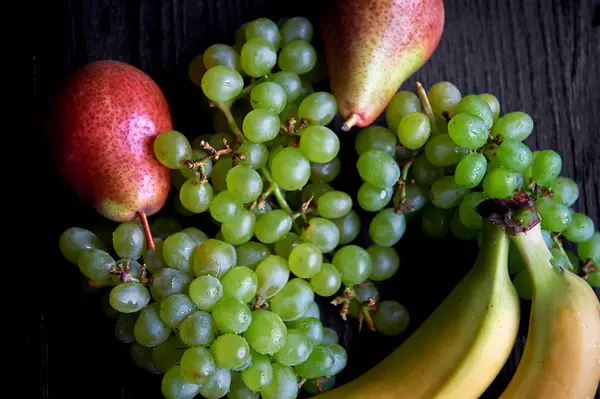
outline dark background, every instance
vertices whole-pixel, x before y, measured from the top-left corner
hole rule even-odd
[[[537,126],[526,142],[533,149],[556,149],[563,158],[563,174],[578,181],[581,195],[575,207],[600,225],[600,27],[600,12],[596,0],[455,0],[446,2],[446,26],[440,43],[431,60],[401,87],[412,90],[417,79],[427,87],[440,80],[450,80],[464,93],[489,92],[499,97],[503,112],[521,110],[531,114]],[[145,71],[161,86],[171,105],[175,127],[192,137],[210,131],[211,121],[201,106],[198,90],[187,81],[187,63],[212,43],[234,43],[234,32],[241,23],[264,15],[274,19],[301,14],[313,18],[321,2],[306,1],[212,0],[72,0],[45,2],[36,9],[32,73],[32,98],[37,111],[42,115],[51,97],[67,76],[88,62],[101,59],[117,59],[129,62]],[[26,398],[63,398],[68,395],[91,398],[160,398],[160,379],[138,369],[129,358],[128,346],[114,340],[113,322],[100,311],[99,297],[84,290],[77,270],[61,258],[57,245],[60,232],[71,226],[89,227],[99,219],[62,185],[47,162],[45,147],[36,146],[40,180],[52,187],[47,199],[54,212],[45,213],[40,228],[47,239],[38,247],[50,260],[37,280],[40,296],[28,322],[24,356],[30,367]],[[337,328],[349,353],[349,366],[338,378],[340,384],[377,363],[419,325],[443,299],[468,270],[476,256],[476,245],[448,237],[443,243],[420,239],[415,233],[419,226],[410,227],[398,247],[403,267],[393,281],[381,286],[382,297],[400,300],[411,312],[411,325],[405,334],[392,340],[364,332],[357,334],[355,322],[343,323],[330,305],[322,304],[323,324]],[[496,399],[513,374],[524,343],[529,303],[523,302],[522,334],[507,365],[483,397]],[[353,137],[349,134],[342,140],[346,153],[344,175],[338,179],[337,187],[353,190],[348,184],[355,176],[351,157]],[[41,137],[41,116],[35,119],[34,133]]]

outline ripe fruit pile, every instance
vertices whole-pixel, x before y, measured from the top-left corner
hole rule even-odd
[[[327,91],[315,91],[313,85],[327,78],[324,60],[312,44],[313,26],[303,17],[294,17],[279,23],[261,17],[239,28],[236,45],[214,44],[190,63],[188,75],[214,110],[214,133],[190,139],[178,130],[163,130],[152,143],[156,159],[170,170],[179,216],[208,214],[220,231],[211,238],[202,226],[183,228],[177,219],[163,216],[151,220],[149,229],[137,220],[120,223],[105,242],[99,233],[75,226],[60,235],[60,251],[94,286],[106,288],[108,307],[118,313],[115,328],[116,339],[131,345],[132,360],[153,374],[163,374],[161,389],[166,399],[207,398],[295,398],[301,388],[314,395],[334,389],[336,375],[346,367],[347,355],[335,332],[321,323],[315,295],[327,297],[345,319],[347,314],[367,324],[370,330],[391,336],[403,333],[409,324],[409,311],[396,301],[380,299],[376,283],[393,277],[400,267],[400,257],[395,247],[405,233],[408,219],[418,219],[424,236],[437,240],[450,233],[463,240],[479,239],[483,254],[495,251],[494,262],[479,262],[490,280],[504,269],[502,247],[509,247],[503,229],[488,234],[503,245],[486,244],[485,221],[475,208],[487,199],[518,200],[526,196],[535,201],[553,266],[581,275],[591,285],[600,286],[600,236],[589,217],[572,209],[578,197],[577,183],[561,174],[561,157],[553,150],[532,151],[522,142],[534,131],[533,119],[523,112],[500,113],[499,101],[491,94],[464,94],[449,82],[438,82],[427,91],[418,83],[416,92],[398,91],[385,110],[386,126],[368,126],[357,132],[354,149],[359,157],[355,166],[363,183],[357,193],[346,193],[330,186],[341,172],[340,141],[330,126],[339,109],[335,97]],[[526,263],[512,242],[507,261],[520,297],[533,298]],[[472,305],[460,315],[480,308],[492,330],[496,318],[475,288],[479,280],[464,285],[454,307]],[[497,294],[510,296],[510,281],[497,278],[495,291],[485,290],[492,308]],[[371,242],[366,248],[354,243],[364,227]],[[374,214],[365,227],[355,207]],[[577,254],[564,250],[562,237],[577,245]],[[451,311],[431,319],[445,324]],[[151,231],[153,245],[148,245],[147,231]],[[511,317],[519,312],[513,300]],[[472,294],[473,303],[462,300]]]

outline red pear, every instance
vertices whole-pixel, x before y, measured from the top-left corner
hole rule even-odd
[[[326,59],[328,67],[332,92],[338,103],[338,109],[345,122],[342,129],[346,131],[355,125],[362,127],[370,125],[384,110],[402,83],[429,59],[439,43],[444,25],[444,8],[442,0],[332,0],[326,2],[320,21]]]
[[[171,113],[166,99],[158,85],[143,71],[127,63],[107,60],[89,63],[75,72],[61,89],[55,101],[48,131],[56,167],[61,175],[78,196],[90,204],[103,216],[113,221],[120,222],[130,221],[139,216],[146,233],[147,248],[152,249],[154,245],[146,217],[153,214],[163,207],[170,189],[170,171],[158,161],[154,154],[153,145],[156,136],[161,132],[172,129]]]

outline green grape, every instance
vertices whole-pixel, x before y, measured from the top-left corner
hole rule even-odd
[[[308,95],[300,102],[298,113],[300,120],[305,120],[314,125],[320,125],[324,126],[330,123],[337,113],[337,103],[335,97],[330,93],[323,91],[315,92]]]
[[[315,396],[328,391],[332,390],[335,386],[336,380],[336,376],[330,376],[326,378],[307,379],[305,383],[301,387],[312,396]]]
[[[479,230],[474,230],[470,229],[462,224],[460,220],[459,210],[457,209],[454,213],[451,220],[450,226],[450,230],[454,236],[462,240],[470,240],[476,237]]]
[[[280,121],[276,112],[270,109],[262,108],[258,108],[249,112],[243,119],[242,128],[244,134],[247,139],[255,143],[261,143],[266,142],[275,138],[279,132],[280,128]]]
[[[217,367],[229,370],[237,368],[243,365],[250,358],[250,348],[247,342],[243,337],[238,335],[225,333],[215,339],[210,348],[216,363]]]
[[[344,285],[348,286],[360,283],[367,279],[371,272],[372,268],[371,258],[366,250],[356,245],[345,245],[338,250],[333,257],[332,264],[342,273],[342,281]]]
[[[269,384],[273,377],[273,371],[271,362],[268,356],[257,352],[251,348],[251,354],[252,362],[249,367],[242,371],[242,377],[245,384],[253,391],[261,391],[265,386]]]
[[[361,221],[356,211],[352,210],[348,213],[344,217],[332,220],[338,228],[339,232],[339,245],[344,245],[348,244],[358,237],[361,229]]]
[[[492,112],[493,122],[494,123],[498,120],[500,112],[500,105],[499,101],[494,95],[487,93],[482,93],[478,95],[485,101]]]
[[[394,159],[388,154],[379,150],[369,150],[360,155],[357,162],[357,167],[360,177],[365,181],[378,188],[386,188],[394,186],[394,185],[400,177],[400,168]]]
[[[336,331],[330,328],[324,326],[323,331],[323,335],[322,344],[337,344],[339,339]]]
[[[274,354],[274,360],[287,366],[294,366],[303,362],[308,358],[313,349],[314,345],[313,340],[303,332],[292,328],[288,328],[286,342],[282,349]]]
[[[482,192],[471,192],[465,196],[460,204],[458,209],[460,221],[464,226],[470,229],[477,230],[483,228],[483,220],[481,216],[476,212],[476,207],[484,200],[488,198],[486,194]]]
[[[274,156],[271,171],[275,182],[282,188],[288,191],[299,190],[308,182],[311,172],[311,167],[309,162],[300,149],[293,147],[287,147],[280,151]]]
[[[375,324],[377,331],[386,336],[395,336],[400,334],[405,331],[409,323],[409,314],[406,308],[396,301],[386,300],[379,303],[377,311],[373,316],[373,320]]]
[[[288,18],[281,26],[280,30],[283,40],[284,45],[296,39],[303,40],[307,42],[311,42],[313,35],[313,27],[311,23],[307,18],[299,16]]]
[[[411,175],[419,185],[430,186],[436,181],[444,175],[444,170],[442,166],[438,166],[433,164],[428,160],[426,156],[420,155],[415,158],[411,167],[410,172]]]
[[[251,90],[250,97],[250,102],[253,109],[263,108],[271,110],[278,114],[284,110],[287,103],[287,98],[286,93],[283,87],[276,83],[271,81],[267,81],[258,84]]]
[[[351,198],[347,193],[340,191],[329,191],[320,196],[317,202],[317,209],[319,214],[325,218],[334,219],[344,217],[352,208],[353,203]]]
[[[160,269],[154,274],[150,288],[150,290],[152,297],[155,301],[159,301],[171,295],[178,293],[186,293],[192,280],[191,275],[182,271],[175,269],[166,267],[161,269]]]
[[[388,128],[393,132],[397,132],[401,119],[406,115],[413,112],[421,112],[421,105],[417,96],[412,92],[404,90],[400,90],[394,95],[387,106],[385,115]]]
[[[302,130],[302,134],[300,138],[299,147],[310,162],[321,163],[326,163],[332,161],[338,154],[340,147],[340,142],[338,136],[331,130],[325,126],[313,125],[307,127]]]
[[[398,139],[403,146],[409,149],[415,150],[420,148],[426,143],[430,136],[431,132],[431,128],[429,119],[423,112],[411,112],[402,117],[397,128],[397,133]]]
[[[108,281],[112,275],[111,270],[116,267],[116,263],[112,256],[103,250],[94,248],[83,249],[80,253],[77,263],[80,271],[85,277],[91,280],[102,282]]]
[[[216,239],[209,239],[196,248],[193,259],[193,269],[196,276],[207,275],[211,275],[219,279],[232,268],[236,266],[237,259],[234,246],[224,241]]]
[[[444,176],[433,184],[430,189],[429,194],[431,201],[436,207],[444,209],[450,209],[459,206],[465,196],[468,192],[468,190],[458,185],[455,181],[454,176]]]
[[[214,149],[221,150],[225,148],[223,141],[224,140],[231,144],[231,143],[235,142],[235,138],[234,137],[231,133],[224,132],[220,132],[210,136],[209,141],[209,143]]]
[[[463,97],[462,97],[457,106],[456,110],[456,114],[463,113],[476,117],[484,122],[486,134],[487,136],[487,131],[492,127],[494,120],[493,112],[492,111],[486,100],[479,95],[475,94],[469,94]]]
[[[468,149],[464,148],[459,145],[455,144],[449,134],[441,134],[431,138],[424,147],[425,156],[430,163],[437,166],[449,166],[458,164],[463,157],[469,153]]]
[[[227,155],[221,157],[215,164],[212,172],[210,178],[214,191],[219,192],[226,190],[226,177],[229,170],[233,167],[232,160],[231,156]]]
[[[316,294],[325,297],[333,295],[340,289],[342,281],[342,274],[335,266],[329,263],[322,263],[321,270],[310,279],[311,286]]]
[[[178,131],[173,130],[169,130],[159,134],[156,138],[153,145],[154,153],[160,163],[170,169],[182,169],[184,166],[181,161],[190,159],[192,154],[191,146],[187,138],[183,134]]]
[[[126,282],[116,286],[111,290],[109,298],[110,304],[116,311],[123,313],[132,313],[137,312],[144,308],[149,303],[151,298],[149,293],[145,286],[137,282]]]
[[[591,238],[585,241],[578,244],[577,249],[578,254],[581,260],[585,262],[590,258],[594,265],[600,266],[600,233],[595,231]]]
[[[365,181],[360,187],[357,194],[357,202],[362,209],[371,212],[375,212],[384,208],[389,202],[393,194],[393,187],[383,188],[378,188]]]
[[[484,177],[487,169],[487,160],[483,154],[476,152],[472,152],[461,159],[456,168],[454,178],[455,182],[461,187],[468,189],[474,188],[480,184]]]
[[[179,231],[182,229],[180,222],[176,219],[172,217],[159,217],[150,222],[150,228],[154,237],[159,238],[163,240],[170,235]]]
[[[208,239],[208,236],[202,231],[197,228],[193,227],[189,227],[182,229],[181,232],[186,234],[195,242],[196,246],[200,245]]]
[[[154,348],[148,347],[142,345],[137,342],[133,342],[130,348],[130,355],[135,364],[139,367],[153,374],[159,374],[161,373],[157,370],[152,361],[152,356]]]
[[[467,113],[462,112],[454,115],[448,124],[448,133],[453,142],[457,145],[466,149],[475,150],[483,146],[487,142],[488,136],[488,130],[486,127],[485,122],[476,116],[471,115]]]
[[[244,303],[249,303],[255,297],[258,287],[258,279],[253,270],[244,266],[235,267],[225,274],[221,280],[223,288],[223,292],[224,296],[232,297]]]
[[[196,179],[188,179],[180,189],[179,196],[181,203],[185,208],[194,213],[202,213],[209,209],[209,207],[214,195],[212,186],[207,182],[202,182]]]
[[[231,380],[230,389],[227,395],[227,399],[259,399],[260,393],[252,390],[246,385],[239,371],[231,371]]]
[[[134,221],[128,222],[120,223],[114,231],[112,235],[112,239],[113,247],[118,256],[122,258],[126,258],[136,260],[140,258],[145,244],[145,236],[141,225]]]
[[[571,264],[569,258],[566,253],[558,249],[550,249],[551,258],[550,256],[550,262],[557,271],[561,271],[561,268],[568,270],[572,272],[576,272],[576,271]]]
[[[226,117],[224,115],[222,112],[213,114],[213,127],[215,131],[220,132],[227,132],[229,129]],[[195,149],[199,149],[203,148],[202,141],[208,143],[214,135],[212,134],[201,134],[193,139],[191,143],[192,149],[192,154]],[[198,150],[203,152],[203,150]]]
[[[114,333],[117,340],[123,343],[130,344],[135,342],[135,336],[133,331],[135,322],[138,316],[137,312],[132,313],[119,313],[114,327]]]
[[[267,81],[276,83],[281,86],[284,90],[286,94],[287,104],[288,106],[297,100],[300,95],[302,84],[299,75],[291,71],[279,71],[272,74],[267,77]]]
[[[185,378],[183,376],[180,365],[174,365],[163,375],[161,382],[161,391],[163,396],[167,399],[194,399],[200,390],[200,385],[192,383]]]
[[[383,151],[387,153],[391,156],[395,156],[397,143],[397,137],[388,129],[381,126],[369,126],[360,130],[357,135],[355,141],[355,151],[360,155],[369,150],[373,149]]]
[[[269,152],[267,146],[261,143],[253,143],[249,141],[245,141],[245,142],[241,144],[237,151],[240,155],[244,154],[242,155],[246,158],[244,160],[240,160],[240,165],[246,165],[256,170],[257,170],[263,167],[267,164],[269,156]]]
[[[334,190],[332,186],[326,183],[308,183],[302,190],[301,198],[301,202],[307,202],[312,196],[312,203],[316,203],[320,196],[327,192],[333,191]]]
[[[339,174],[341,170],[341,162],[337,156],[332,161],[325,163],[311,163],[310,168],[311,166],[310,179],[311,181],[317,183],[328,183],[334,180]]]
[[[77,227],[71,227],[62,232],[59,239],[59,248],[63,257],[73,264],[78,265],[78,259],[81,253],[87,250],[93,249],[100,250],[104,252],[106,251],[106,247],[96,234],[89,230]]]
[[[311,44],[304,40],[296,39],[284,45],[278,57],[278,65],[281,70],[294,72],[299,75],[302,75],[310,71],[316,65],[317,55],[315,49]]]
[[[253,241],[249,241],[236,247],[237,261],[238,266],[245,266],[252,270],[255,270],[258,264],[270,254],[269,248],[264,244],[259,242]],[[275,250],[277,253],[277,245],[282,241],[278,241],[275,246]],[[290,235],[295,233],[289,233]]]
[[[318,378],[324,376],[330,376],[338,374],[346,365],[347,361],[347,354],[343,347],[337,344],[322,343],[322,344],[315,347],[306,361],[294,367],[295,372],[300,376],[304,378]]]
[[[223,296],[214,306],[212,310],[212,315],[218,329],[223,333],[239,334],[246,330],[250,324],[251,320],[251,310],[241,301],[232,297]]]
[[[426,237],[441,238],[445,236],[449,231],[452,214],[449,210],[440,209],[432,205],[425,207],[421,216],[421,230]]]
[[[224,44],[213,44],[206,49],[203,55],[203,61],[204,65],[207,70],[218,65],[224,65],[233,69],[238,72],[242,72],[240,56],[232,47]]]
[[[282,210],[276,209],[259,216],[256,221],[255,226],[255,233],[258,240],[266,244],[272,244],[282,239],[284,236],[290,232],[292,225],[292,221],[290,216]]]
[[[308,307],[304,313],[301,318],[306,318],[311,317],[320,318],[320,311],[319,307],[317,303],[313,301]]]
[[[513,284],[520,298],[527,300],[531,300],[533,295],[532,288],[532,282],[528,271],[529,270],[525,269],[516,274],[513,280]]]
[[[573,211],[567,206],[551,198],[540,198],[535,201],[535,206],[541,219],[541,224],[542,228],[550,232],[557,233],[565,231],[571,222]]]
[[[372,245],[366,249],[371,259],[372,267],[371,272],[368,278],[374,281],[381,281],[389,279],[397,273],[400,265],[400,258],[395,248],[391,247],[383,247],[376,245]]]
[[[491,132],[493,136],[500,136],[504,139],[512,139],[518,141],[523,141],[532,133],[534,126],[534,121],[529,115],[523,112],[518,111],[516,112],[506,113],[497,120],[491,128]]]
[[[306,317],[297,320],[286,322],[288,329],[294,329],[299,332],[305,335],[310,339],[314,346],[320,344],[322,340],[323,336],[323,326],[319,318],[313,317]],[[329,265],[334,269],[333,265]]]
[[[160,303],[160,317],[164,323],[173,328],[179,328],[182,322],[191,314],[196,310],[196,308],[190,297],[184,294],[175,294],[163,299]]]
[[[281,290],[288,280],[290,273],[289,267],[287,261],[283,258],[277,255],[269,255],[259,263],[255,271],[258,281],[258,286],[257,295],[264,299],[268,299],[274,296]]]
[[[165,262],[165,258],[163,257],[162,252],[164,242],[162,238],[154,237],[154,249],[149,249],[144,246],[144,249],[142,257],[147,268],[150,273],[154,273],[158,270],[168,266]],[[154,233],[154,230],[151,231]]]
[[[210,275],[203,275],[194,279],[189,286],[188,292],[191,299],[198,309],[209,312],[213,309],[215,305],[223,296],[223,287],[219,279]]]
[[[579,196],[579,190],[576,182],[571,179],[567,177],[559,176],[550,187],[553,193],[553,199],[563,203],[568,206],[572,206],[577,200]]]
[[[288,366],[276,362],[272,364],[273,373],[273,377],[269,384],[266,385],[261,392],[261,397],[264,399],[295,399],[298,395],[299,388],[296,375],[293,369]]]
[[[141,310],[134,325],[134,335],[137,342],[142,345],[148,347],[154,347],[167,340],[171,333],[170,327],[162,321],[160,317],[159,303],[154,302],[149,304]]]
[[[600,288],[600,270],[596,269],[595,271],[589,273],[586,281],[587,281],[589,285],[596,288]]]
[[[283,239],[276,242],[274,248],[275,254],[285,259],[288,259],[290,254],[294,247],[295,247],[304,241],[295,233],[289,232]]]
[[[227,190],[218,193],[213,199],[209,208],[211,216],[217,221],[222,223],[233,218],[238,217],[242,214],[243,208],[243,204],[237,200],[233,193]]]
[[[192,59],[188,66],[188,77],[193,84],[200,88],[201,88],[201,81],[203,76],[206,71],[206,67],[204,65],[203,59],[203,55],[204,54],[200,53]]]
[[[192,273],[192,255],[195,249],[198,245],[196,241],[189,235],[183,232],[177,232],[167,237],[163,245],[163,257],[167,266],[174,269],[177,269],[190,274]]]
[[[424,186],[417,184],[407,184],[404,189],[404,202],[401,207],[402,213],[408,218],[423,209],[429,201],[429,190]],[[402,190],[397,190],[393,197],[393,204],[395,209],[399,208],[402,198]]]
[[[233,245],[240,245],[250,241],[250,240],[254,234],[254,226],[256,223],[256,216],[251,212],[244,209],[240,215],[229,219],[221,225],[221,231],[224,240]]]
[[[230,170],[227,175],[227,189],[237,201],[244,203],[249,203],[257,199],[260,195],[262,193],[263,185],[262,179],[258,172],[246,165],[237,165]]]
[[[368,233],[371,240],[377,245],[385,247],[393,246],[401,239],[405,232],[406,228],[406,219],[403,213],[396,213],[393,208],[386,208],[385,210],[379,211],[371,221],[369,227]]]
[[[293,248],[289,256],[289,268],[292,273],[301,278],[311,278],[321,270],[323,257],[321,252],[318,247],[310,243],[306,242],[298,245]]]
[[[181,358],[187,347],[177,336],[171,335],[168,339],[154,348],[152,355],[153,363],[158,371],[162,373],[166,373],[174,366],[179,363]]]
[[[261,38],[252,38],[254,39],[247,40],[242,47],[241,52],[241,62],[243,70],[248,76],[256,78],[262,77],[268,74],[275,65],[277,61],[277,55],[276,50],[268,40]]]
[[[576,243],[581,243],[586,241],[590,239],[594,232],[595,227],[593,222],[591,218],[586,215],[582,213],[572,213],[571,221],[563,233],[564,237],[571,242]]]
[[[188,346],[208,346],[212,343],[217,332],[217,327],[211,314],[204,311],[197,311],[187,316],[180,326],[179,335],[182,342]],[[202,276],[205,277],[212,277],[210,276]]]
[[[252,349],[257,352],[264,355],[272,355],[281,349],[285,345],[287,334],[287,328],[280,317],[276,313],[266,310],[258,310],[252,312],[251,323],[243,335]]]
[[[186,380],[193,383],[201,385],[208,382],[210,377],[216,370],[216,363],[213,355],[209,349],[201,346],[194,346],[185,350],[181,358],[180,365],[181,376]]]
[[[510,170],[518,172],[523,172],[531,166],[533,158],[531,151],[526,145],[519,141],[508,139],[504,139],[497,149],[496,155],[500,165]]]
[[[308,282],[301,278],[294,278],[289,280],[279,292],[271,298],[270,303],[272,311],[276,313],[284,322],[301,318],[308,306],[314,299],[314,291]]]
[[[200,386],[199,392],[203,398],[208,399],[217,399],[222,398],[226,395],[230,388],[231,380],[231,374],[229,370],[222,368],[217,368],[209,377],[208,381],[204,384]]]
[[[335,223],[330,220],[319,217],[312,217],[302,231],[302,240],[313,245],[323,253],[328,253],[334,250],[337,246],[339,244],[340,232]]]
[[[247,24],[244,31],[245,39],[247,41],[258,38],[266,40],[272,45],[275,50],[279,49],[282,40],[279,29],[276,23],[267,18],[259,18],[252,21]]]
[[[489,170],[483,180],[483,191],[491,198],[506,198],[511,196],[516,188],[517,184],[517,181],[515,173],[500,166],[493,169]]]
[[[231,100],[240,94],[244,86],[243,78],[239,72],[229,66],[223,65],[216,65],[207,70],[204,74],[202,78],[201,84],[203,92],[209,100],[216,102],[223,102]],[[242,57],[242,67],[244,61]]]
[[[462,97],[460,90],[450,82],[440,81],[431,86],[427,93],[433,112],[449,119],[454,114],[459,103]]]

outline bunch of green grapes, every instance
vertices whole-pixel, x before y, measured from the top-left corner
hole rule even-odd
[[[449,82],[442,81],[435,84],[425,93],[421,86],[416,89],[419,95],[405,90],[397,92],[385,110],[386,126],[369,126],[358,133],[354,146],[359,156],[357,167],[364,182],[358,193],[359,207],[370,212],[378,212],[370,224],[381,223],[381,214],[386,213],[389,221],[394,209],[397,214],[404,214],[407,218],[420,217],[420,225],[423,235],[440,239],[450,233],[462,240],[480,239],[483,221],[476,211],[477,204],[488,198],[508,199],[525,194],[535,201],[535,206],[540,216],[544,237],[553,257],[553,264],[581,275],[593,286],[600,286],[600,234],[589,217],[572,209],[579,196],[578,184],[568,177],[561,176],[562,158],[557,152],[549,149],[533,151],[523,142],[533,133],[534,121],[526,112],[517,111],[501,115],[499,99],[488,93],[463,95],[457,87]],[[509,260],[510,272],[515,275],[514,282],[522,298],[531,298],[529,277],[518,251],[511,245]],[[562,238],[577,246],[577,253],[563,249]],[[372,170],[366,165],[374,160],[384,165]],[[369,229],[370,235],[374,242],[378,236]],[[377,183],[374,174],[380,175]],[[360,160],[368,157],[369,162]]]

